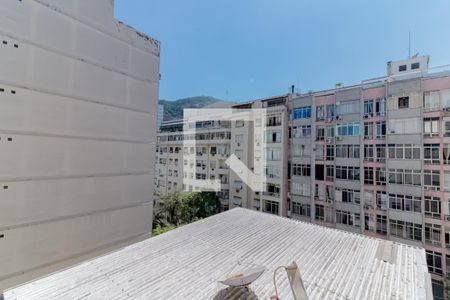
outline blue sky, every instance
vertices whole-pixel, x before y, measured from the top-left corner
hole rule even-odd
[[[117,18],[161,41],[161,67],[160,98],[171,100],[193,96],[206,95],[229,100],[244,101],[287,93],[289,85],[294,84],[303,92],[331,88],[339,81],[347,85],[358,83],[362,80],[384,75],[387,61],[406,58],[408,54],[408,32],[412,31],[412,53],[431,54],[431,66],[450,64],[450,0],[419,1],[415,0],[379,0],[375,1],[347,0],[308,0],[116,0],[115,14]]]

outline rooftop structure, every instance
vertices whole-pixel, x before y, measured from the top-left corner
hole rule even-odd
[[[278,266],[287,265],[294,261],[298,264],[309,299],[431,299],[431,284],[423,249],[301,222],[240,208],[228,211],[130,246],[123,249],[31,283],[4,292],[4,300],[28,299],[71,299],[75,298],[92,299],[106,298],[118,299],[239,299],[244,296],[255,299],[267,299],[274,294],[273,273]],[[217,282],[228,274],[261,265],[266,269],[262,276],[251,284],[248,290],[240,288],[228,288]],[[279,271],[276,278],[280,298],[284,300],[293,298],[286,274]]]

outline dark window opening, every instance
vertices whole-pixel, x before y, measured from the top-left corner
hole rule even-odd
[[[420,63],[416,62],[418,63],[413,63],[411,64],[411,68],[412,70],[417,69],[421,68],[420,67]]]
[[[3,44],[6,45],[7,45],[7,41],[3,41]]]
[[[399,97],[398,100],[398,106],[399,110],[401,108],[409,108],[409,97]]]
[[[399,72],[402,72],[407,70],[407,66],[405,65],[400,65],[399,68]]]
[[[16,94],[16,92],[17,91],[13,90],[12,89],[11,94]]]
[[[19,47],[18,44],[14,44],[14,47],[17,48]]]
[[[315,178],[316,180],[320,180],[323,181],[325,179],[324,174],[325,173],[324,170],[324,165],[316,165],[315,168]]]

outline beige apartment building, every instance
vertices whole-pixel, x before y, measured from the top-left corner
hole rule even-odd
[[[114,1],[106,0],[85,1],[77,0],[31,0],[27,1],[2,1],[0,8],[0,264],[0,290],[51,272],[147,236],[151,233],[154,171],[154,155],[156,144],[156,109],[158,96],[160,43],[113,18]]]

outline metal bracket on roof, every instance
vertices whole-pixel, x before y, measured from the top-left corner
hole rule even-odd
[[[393,253],[394,249],[394,243],[391,241],[383,241],[378,247],[377,251],[376,258],[381,260],[385,262],[393,264],[394,262],[394,257]]]

